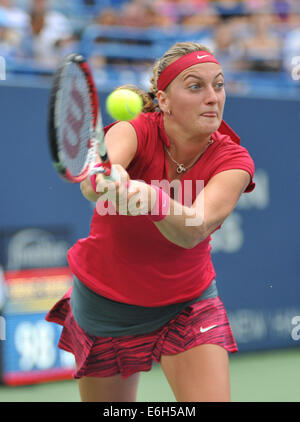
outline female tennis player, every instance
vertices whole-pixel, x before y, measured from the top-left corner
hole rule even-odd
[[[230,401],[230,384],[228,354],[236,352],[237,348],[222,301],[218,295],[215,272],[211,258],[210,235],[219,228],[234,208],[241,194],[253,190],[254,163],[246,149],[240,145],[239,137],[222,119],[225,100],[224,79],[221,66],[211,52],[201,44],[191,43],[175,43],[155,65],[149,93],[143,93],[144,106],[143,113],[129,122],[116,122],[105,128],[107,149],[112,162],[121,175],[121,182],[106,181],[100,174],[92,176],[81,183],[82,195],[90,201],[97,201],[88,238],[81,239],[69,250],[68,259],[74,278],[73,286],[61,300],[51,309],[46,318],[63,326],[59,347],[74,354],[76,362],[74,377],[78,382],[82,401],[135,401],[140,371],[150,371],[153,361],[159,362],[177,401]],[[103,202],[113,186],[116,195],[111,201],[115,212],[103,212]],[[176,181],[182,188],[181,196],[177,191],[156,186],[163,180],[167,186]],[[199,181],[203,181],[204,188],[199,190]],[[131,203],[137,204],[133,213]]]

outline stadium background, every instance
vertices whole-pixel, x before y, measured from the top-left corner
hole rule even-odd
[[[50,307],[67,289],[71,281],[66,265],[66,251],[72,243],[88,234],[92,206],[80,196],[78,186],[62,183],[51,166],[47,142],[47,106],[52,73],[62,56],[72,51],[81,52],[88,57],[97,82],[101,103],[116,86],[131,82],[147,89],[151,63],[176,41],[193,40],[211,47],[223,65],[227,91],[225,119],[235,130],[254,158],[256,165],[256,190],[249,195],[244,195],[220,232],[213,236],[213,255],[220,294],[227,308],[240,353],[231,357],[232,401],[300,401],[300,328],[299,277],[295,266],[299,261],[299,194],[300,52],[300,6],[298,1],[287,0],[223,1],[216,2],[204,0],[176,1],[72,0],[56,1],[34,0],[0,0],[0,12],[1,168],[0,250],[1,280],[1,315],[0,320],[1,372],[0,401],[79,401],[76,382],[69,379],[73,364],[72,356],[56,349],[60,328],[44,321],[44,315]],[[174,400],[158,366],[154,366],[153,371],[143,374],[138,399],[142,401],[170,401]],[[112,119],[103,111],[104,123],[110,123]]]

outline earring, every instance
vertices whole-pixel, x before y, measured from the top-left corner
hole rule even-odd
[[[171,116],[171,112],[168,108],[168,115]]]

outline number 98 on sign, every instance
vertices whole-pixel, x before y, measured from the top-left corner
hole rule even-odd
[[[75,366],[73,355],[58,349],[57,345],[61,331],[61,327],[49,323],[44,320],[44,315],[32,314],[25,317],[21,315],[12,315],[7,317],[6,322],[6,329],[7,331],[6,340],[2,345],[3,371],[3,381],[7,384],[14,385],[18,385],[49,381],[56,379],[70,379]]]

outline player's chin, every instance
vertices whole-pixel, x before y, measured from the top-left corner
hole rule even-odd
[[[201,119],[200,123],[201,131],[202,133],[211,134],[217,131],[219,128],[221,124],[221,122],[219,118],[215,117],[216,118],[211,118]]]

